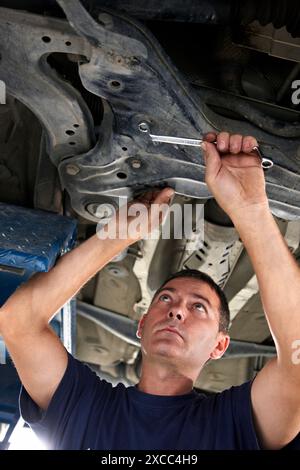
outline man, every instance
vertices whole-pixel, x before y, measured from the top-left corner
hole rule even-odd
[[[295,341],[300,340],[300,271],[283,238],[269,210],[263,171],[258,156],[251,150],[258,144],[253,137],[223,133],[207,135],[203,148],[206,166],[206,183],[220,206],[226,211],[240,234],[251,259],[258,279],[263,307],[279,354],[262,369],[253,381],[209,397],[196,394],[193,390],[193,385],[206,361],[220,358],[228,346],[226,303],[213,283],[203,277],[176,277],[168,281],[155,296],[146,315],[140,321],[138,334],[141,338],[143,361],[140,383],[135,387],[126,388],[120,384],[115,389],[69,355],[47,324],[54,313],[94,275],[122,250],[136,240],[130,239],[100,240],[96,235],[63,257],[49,273],[38,274],[14,293],[0,311],[0,329],[24,386],[21,397],[21,408],[24,416],[52,448],[87,449],[279,449],[289,443],[300,431],[300,365],[293,358]],[[161,204],[168,201],[174,191],[166,188],[158,194],[148,195],[143,201],[150,213],[154,203]]]

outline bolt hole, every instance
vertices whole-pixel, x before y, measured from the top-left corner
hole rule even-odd
[[[116,80],[110,80],[112,81],[108,82],[109,87],[114,90],[118,90],[120,89],[122,85],[120,81]]]
[[[75,131],[71,130],[66,130],[65,133],[70,136],[74,135],[75,133]]]
[[[73,124],[74,129],[75,128],[78,128],[79,126],[79,124]]]
[[[118,172],[117,175],[118,178],[121,179],[125,179],[127,178],[127,174],[123,172]]]
[[[122,149],[125,153],[128,149],[127,147],[123,146]]]
[[[71,46],[72,43],[69,41],[67,41],[65,42],[66,46]]]
[[[42,41],[46,43],[50,43],[51,42],[51,38],[48,36],[43,36],[42,39]]]
[[[70,144],[68,145],[73,145],[71,146],[76,145],[76,142],[72,141],[68,143]]]

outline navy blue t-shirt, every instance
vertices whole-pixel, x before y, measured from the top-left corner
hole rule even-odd
[[[250,394],[251,382],[236,386],[215,395],[205,396],[194,391],[181,396],[160,396],[143,393],[135,387],[126,387],[121,383],[115,387],[100,378],[86,365],[68,355],[68,366],[47,410],[42,413],[23,387],[20,396],[20,407],[23,418],[46,444],[50,449],[153,450],[172,450],[259,449],[252,418]]]

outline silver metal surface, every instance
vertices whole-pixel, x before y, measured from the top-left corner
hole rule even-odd
[[[84,38],[79,36],[70,25],[63,19],[32,14],[23,11],[6,8],[0,8],[0,39],[1,45],[0,78],[6,85],[7,93],[18,99],[34,113],[41,122],[47,134],[47,141],[49,156],[54,164],[58,165],[63,158],[84,153],[90,150],[94,144],[95,140],[92,115],[85,101],[78,91],[65,81],[60,78],[47,61],[47,57],[53,53],[76,55],[82,57],[90,57],[92,49],[88,41]]]
[[[196,146],[200,147],[203,141],[202,139],[198,139],[184,138],[169,136],[157,135],[149,134],[153,142],[162,143],[168,143],[176,145]]]
[[[261,160],[261,164],[262,168],[266,170],[271,168],[272,166],[273,168],[273,161],[270,159],[263,157],[263,156],[258,146],[256,146],[252,149],[256,150],[257,153]]]

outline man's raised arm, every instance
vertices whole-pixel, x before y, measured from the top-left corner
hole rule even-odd
[[[300,431],[300,363],[293,361],[294,345],[299,345],[300,335],[300,269],[288,248],[269,209],[265,188],[264,174],[258,157],[250,150],[258,144],[254,138],[237,135],[230,136],[224,132],[217,135],[217,148],[211,143],[206,143],[206,181],[220,206],[227,212],[236,227],[250,257],[258,280],[263,307],[277,350],[277,358],[269,362],[257,376],[253,382],[251,396],[256,428],[262,447],[274,449],[281,448],[293,439]],[[212,134],[206,137],[211,142],[216,139],[216,135]],[[220,157],[218,150],[224,152]]]
[[[128,237],[111,239],[100,239],[96,234],[79,246],[63,256],[49,272],[36,274],[29,281],[18,288],[0,310],[0,333],[4,338],[7,347],[16,367],[21,380],[27,391],[32,398],[41,408],[46,409],[65,371],[67,364],[67,355],[63,346],[58,338],[48,325],[49,321],[62,306],[77,293],[82,286],[118,254],[138,239]],[[152,204],[163,204],[168,203],[173,192],[169,187],[162,191],[149,193],[137,202],[141,202],[150,213]]]

